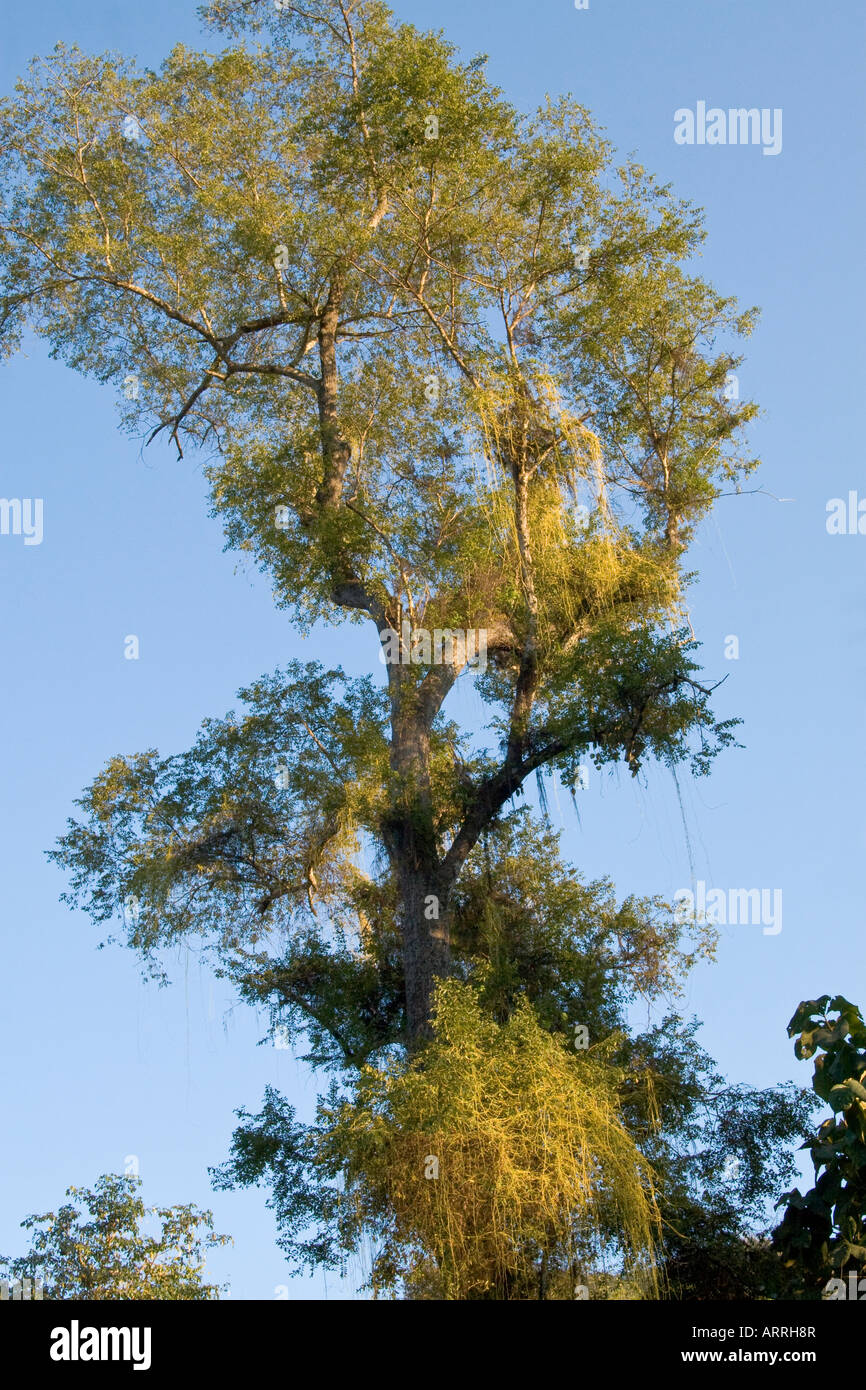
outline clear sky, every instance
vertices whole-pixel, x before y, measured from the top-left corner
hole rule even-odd
[[[698,877],[709,887],[782,889],[782,931],[769,936],[757,924],[724,927],[718,962],[693,976],[686,1006],[705,1021],[701,1040],[731,1079],[764,1086],[790,1077],[808,1085],[811,1068],[795,1062],[784,1028],[800,999],[838,990],[865,1006],[863,764],[866,536],[827,534],[827,501],[866,493],[864,458],[864,38],[866,11],[859,0],[595,0],[579,12],[572,1],[398,0],[397,13],[423,27],[442,27],[468,56],[489,54],[488,73],[519,106],[568,90],[589,107],[615,144],[706,210],[709,236],[701,269],[719,289],[763,310],[741,374],[741,390],[764,408],[751,433],[768,494],[723,499],[693,546],[692,618],[708,676],[729,678],[715,698],[719,713],[742,716],[744,750],[724,753],[709,780],[680,779],[686,828],[669,772],[651,768],[646,779],[593,773],[578,825],[567,796],[551,797],[551,815],[564,825],[564,853],[585,876],[612,875],[620,892],[673,894]],[[213,1193],[206,1169],[226,1157],[236,1106],[256,1108],[269,1081],[308,1113],[317,1084],[288,1052],[257,1044],[266,1028],[182,951],[169,990],[143,984],[131,953],[95,950],[99,932],[58,901],[65,879],[44,857],[72,812],[72,801],[111,755],[158,747],[164,754],[187,748],[201,719],[231,709],[236,688],[295,656],[380,672],[371,638],[329,628],[302,641],[271,604],[268,584],[224,552],[195,459],[178,463],[163,444],[145,453],[117,431],[112,391],[78,377],[34,346],[0,370],[0,496],[45,499],[43,544],[0,535],[2,718],[0,877],[2,883],[0,1252],[22,1253],[22,1216],[57,1205],[69,1183],[88,1184],[137,1155],[147,1202],[208,1205],[236,1243],[211,1262],[236,1297],[269,1299],[286,1283],[289,1297],[353,1297],[353,1286],[331,1278],[289,1279],[262,1192]],[[157,0],[136,7],[109,0],[41,0],[40,5],[5,7],[0,24],[0,90],[7,91],[30,58],[62,40],[92,51],[121,50],[154,67],[175,42],[207,48],[191,3]],[[674,112],[698,104],[783,110],[782,150],[675,143]],[[125,635],[140,637],[140,660],[124,660]],[[739,659],[725,658],[727,637],[739,638]]]

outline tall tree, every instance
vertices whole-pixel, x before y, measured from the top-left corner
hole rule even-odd
[[[676,1146],[705,1095],[686,1075],[696,1055],[680,1025],[627,1041],[623,1009],[635,991],[657,999],[711,943],[653,898],[616,902],[609,883],[585,883],[559,863],[556,839],[511,805],[530,776],[555,775],[573,789],[586,764],[624,763],[636,777],[650,758],[705,773],[734,724],[714,717],[684,609],[686,547],[700,518],[754,467],[739,441],[756,408],[737,398],[738,343],[755,322],[691,271],[704,234],[699,214],[634,163],[620,164],[582,106],[564,98],[524,116],[442,37],[396,22],[379,0],[220,0],[204,16],[229,39],[216,56],[174,49],[159,72],[59,47],[0,106],[0,342],[9,353],[31,326],[75,369],[117,386],[124,423],[133,434],[206,452],[213,506],[231,545],[254,556],[295,621],[366,624],[376,681],[295,662],[242,690],[245,711],[206,721],[188,753],[115,757],[93,781],[55,855],[71,874],[70,898],[102,923],[123,916],[126,940],[158,971],[163,947],[199,934],[247,999],[270,1007],[274,1024],[306,1037],[312,1063],[336,1069],[344,1087],[305,1130],[276,1096],[240,1131],[223,1181],[271,1179],[288,1246],[303,1262],[338,1263],[367,1231],[379,1239],[374,1286],[443,1297],[572,1297],[582,1261],[617,1248],[637,1287],[646,1288],[665,1214],[684,1213],[698,1191]],[[489,742],[445,713],[461,676],[492,711]],[[418,1170],[432,1135],[448,1158],[439,1187]],[[763,1153],[748,1168],[762,1192],[778,1171]],[[605,1154],[615,1189],[590,1155]],[[777,1139],[787,1127],[768,1100]]]

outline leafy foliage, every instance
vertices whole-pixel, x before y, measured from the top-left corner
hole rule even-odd
[[[2,336],[10,350],[28,322],[75,368],[122,387],[133,372],[137,391],[120,395],[129,428],[216,446],[212,496],[231,545],[252,553],[301,622],[355,614],[383,623],[488,629],[495,673],[479,687],[514,727],[514,691],[532,667],[534,717],[520,732],[527,770],[593,742],[637,768],[642,749],[672,756],[692,723],[707,724],[706,710],[679,637],[664,631],[679,609],[679,558],[694,525],[720,491],[752,467],[738,440],[755,407],[724,398],[725,375],[740,359],[714,341],[749,334],[753,319],[681,269],[704,237],[697,214],[634,164],[619,168],[582,108],[566,99],[524,118],[440,37],[393,23],[382,5],[325,0],[305,10],[214,6],[216,23],[271,29],[273,45],[206,56],[175,49],[159,74],[60,48],[20,84],[18,97],[0,107]],[[428,674],[425,665],[388,673],[410,691]],[[593,248],[588,267],[575,268],[575,242]],[[439,118],[438,139],[423,138],[427,112]],[[433,402],[424,395],[431,372],[442,387]],[[138,122],[140,140],[123,135],[127,120]],[[580,500],[588,521],[576,524],[572,505]],[[459,670],[435,694],[436,709]]]
[[[72,1199],[53,1212],[27,1217],[21,1227],[33,1232],[30,1251],[21,1257],[0,1259],[0,1270],[5,1278],[41,1280],[43,1298],[51,1300],[209,1300],[219,1297],[220,1286],[204,1282],[206,1249],[231,1242],[230,1237],[212,1234],[212,1213],[198,1210],[192,1205],[146,1209],[138,1193],[140,1178],[108,1174],[99,1178],[93,1189],[70,1187],[65,1195]],[[141,1225],[155,1217],[160,1224],[157,1234],[148,1234]]]
[[[802,1002],[788,1025],[788,1037],[796,1037],[795,1054],[801,1061],[815,1058],[812,1086],[816,1094],[834,1112],[803,1145],[811,1154],[816,1178],[814,1186],[804,1197],[797,1187],[787,1194],[783,1219],[774,1234],[776,1246],[793,1272],[801,1296],[817,1297],[827,1279],[844,1271],[849,1263],[862,1268],[866,1262],[866,1025],[858,1008],[839,994]]]
[[[273,677],[244,692],[251,713],[208,722],[190,753],[171,758],[115,759],[80,800],[88,820],[75,822],[52,855],[73,873],[67,902],[85,908],[97,922],[120,919],[127,942],[160,972],[159,951],[194,932],[252,1003],[269,1005],[274,1023],[309,1035],[312,1060],[349,1068],[405,1039],[401,942],[395,927],[395,889],[390,864],[372,852],[381,836],[388,770],[380,725],[382,698],[370,685],[296,663],[285,680]],[[672,906],[656,898],[617,900],[608,880],[586,885],[559,865],[558,835],[535,824],[526,809],[500,817],[468,856],[453,899],[453,971],[467,980],[484,963],[483,999],[495,1018],[504,1021],[521,995],[534,1004],[546,1026],[572,1032],[575,1023],[587,1024],[596,1038],[622,1025],[623,1004],[639,995],[650,1000],[676,991],[681,975],[713,950],[712,929],[676,923]],[[459,808],[472,754],[459,744],[455,727],[443,725],[433,731],[431,767],[439,805]]]
[[[315,1136],[300,1137],[289,1111],[270,1093],[264,1114],[235,1133],[233,1161],[221,1173],[223,1183],[256,1181],[270,1165],[281,1172],[276,1194],[286,1230],[314,1216],[331,1228],[302,1253],[339,1259],[372,1237],[377,1247],[370,1281],[376,1293],[399,1287],[417,1296],[456,1299],[534,1297],[573,1297],[579,1268],[595,1244],[615,1245],[651,1284],[651,1258],[657,1224],[651,1174],[618,1117],[617,1074],[601,1048],[580,1057],[542,1027],[525,1000],[501,1026],[489,1017],[472,987],[450,980],[438,986],[433,1040],[417,1058],[361,1071],[350,1099],[321,1102]],[[320,1174],[341,1181],[324,1204]]]

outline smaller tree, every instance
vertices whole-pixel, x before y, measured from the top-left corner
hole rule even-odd
[[[146,1208],[137,1191],[141,1184],[139,1177],[103,1174],[92,1189],[69,1187],[66,1196],[73,1199],[54,1212],[28,1216],[20,1225],[34,1232],[29,1253],[18,1258],[0,1257],[0,1276],[6,1279],[40,1281],[43,1298],[51,1300],[208,1300],[217,1298],[222,1286],[203,1282],[206,1249],[231,1242],[229,1236],[213,1234],[212,1213],[189,1204],[166,1208]],[[158,1233],[147,1234],[140,1226],[146,1218],[160,1222]]]
[[[794,1050],[798,1059],[807,1060],[816,1054],[812,1089],[834,1112],[802,1146],[810,1150],[816,1177],[814,1187],[804,1197],[796,1187],[782,1201],[787,1204],[782,1221],[774,1233],[775,1243],[792,1274],[799,1298],[819,1298],[829,1279],[857,1266],[866,1271],[866,1024],[859,1009],[841,996],[825,996],[801,1003],[788,1026],[788,1037],[798,1035]]]

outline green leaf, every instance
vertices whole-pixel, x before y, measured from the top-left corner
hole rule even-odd
[[[793,1037],[797,1033],[803,1032],[807,1024],[813,1023],[815,1018],[823,1016],[830,998],[830,995],[823,995],[818,1000],[802,1001],[789,1023],[787,1029],[789,1037]]]
[[[827,1098],[834,1111],[837,1112],[844,1110],[851,1102],[853,1098],[847,1085],[843,1083],[832,1086],[830,1090]]]

